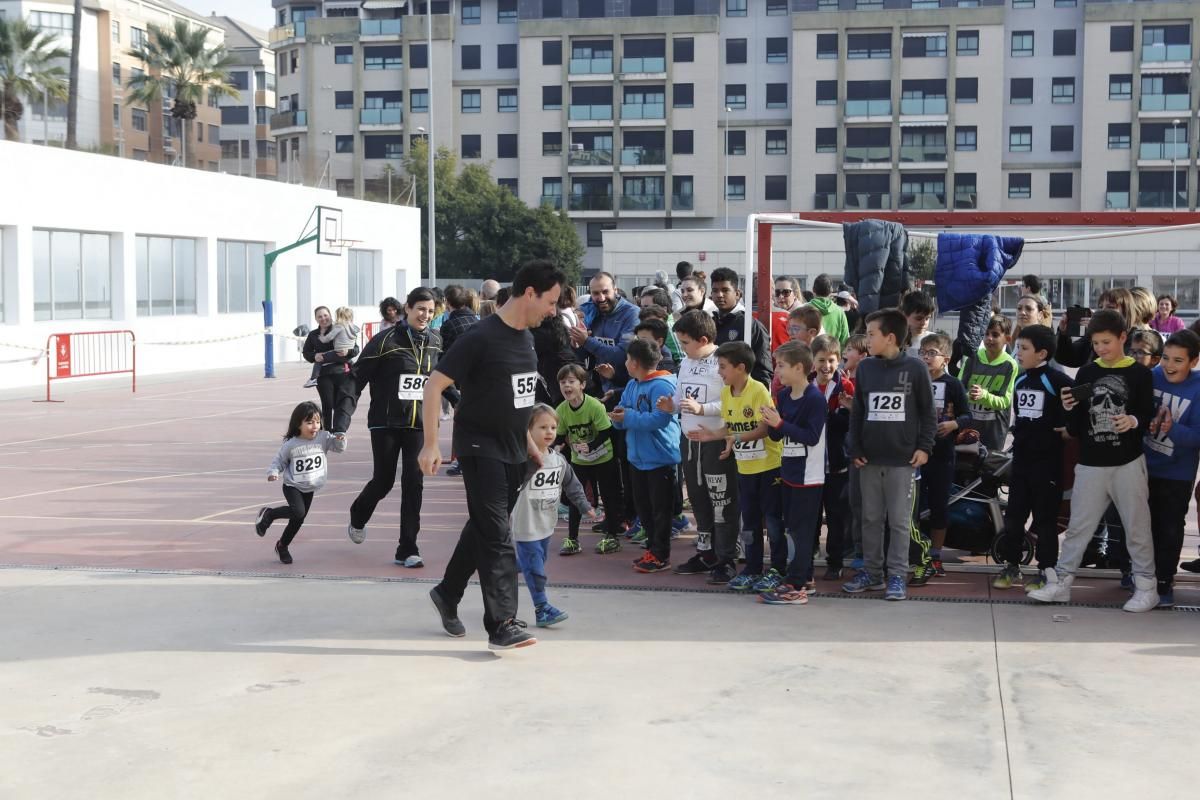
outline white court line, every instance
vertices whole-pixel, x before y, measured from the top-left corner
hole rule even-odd
[[[194,519],[195,522],[203,522],[208,521],[220,516],[237,512],[261,508],[264,504],[260,502],[254,504],[243,506],[222,511]],[[343,491],[345,492],[320,493],[320,497],[328,497],[353,494],[357,495],[358,491]]]
[[[87,517],[29,515],[0,515],[0,520],[49,521],[94,522],[134,524],[148,524],[167,525],[165,524],[250,527],[254,524],[252,519],[238,521],[216,520],[168,519]],[[304,529],[319,527],[345,530],[345,524],[316,523],[305,521]],[[441,526],[423,525],[421,531],[460,531],[462,526]],[[341,541],[341,538],[335,538],[327,541]],[[374,541],[385,541],[378,539]]]
[[[0,497],[0,502],[74,491],[149,481],[183,477],[193,477],[209,475],[235,473],[260,470],[259,466],[246,468],[210,471],[175,473],[91,484],[76,486],[66,487],[5,497]]]

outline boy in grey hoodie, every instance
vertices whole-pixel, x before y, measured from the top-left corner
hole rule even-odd
[[[921,362],[900,350],[908,326],[904,315],[895,309],[872,312],[867,318],[868,349],[872,358],[864,359],[858,366],[849,433],[849,451],[860,476],[864,569],[842,587],[848,593],[885,589],[887,600],[905,600],[915,471],[927,462],[935,441],[937,421],[928,369]],[[888,532],[885,585],[884,556],[884,532],[885,518]]]

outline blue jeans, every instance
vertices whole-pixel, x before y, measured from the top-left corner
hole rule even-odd
[[[548,600],[545,590],[547,582],[545,565],[549,551],[551,536],[540,540],[532,541],[515,541],[517,561],[523,575],[535,609],[546,604]]]
[[[782,512],[782,485],[779,469],[750,475],[740,474],[738,478],[738,488],[742,514],[743,540],[746,545],[746,573],[751,574],[761,574],[764,570],[764,550],[763,533],[764,521],[770,545],[770,565],[782,575],[786,572],[788,561],[788,544],[784,531]]]

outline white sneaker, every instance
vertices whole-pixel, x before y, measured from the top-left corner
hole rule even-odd
[[[314,378],[309,378],[305,383],[302,388],[312,388],[318,386],[318,380]]]
[[[407,568],[417,568],[425,566],[423,560],[419,555],[411,555],[406,558],[403,563],[403,566]]]
[[[365,528],[355,528],[352,524],[348,524],[347,529],[348,536],[353,543],[360,544],[365,540]]]
[[[1026,593],[1028,598],[1045,603],[1065,603],[1070,601],[1070,592],[1074,576],[1069,574],[1059,575],[1054,568],[1047,568],[1045,572],[1046,584],[1041,588]]]
[[[1145,590],[1141,589],[1136,589],[1133,594],[1123,607],[1123,611],[1137,613],[1150,611],[1157,607],[1159,603],[1159,596],[1156,589]]]

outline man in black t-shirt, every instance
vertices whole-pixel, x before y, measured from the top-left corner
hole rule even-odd
[[[458,638],[466,633],[456,611],[471,576],[478,570],[484,604],[484,624],[489,636],[489,649],[500,650],[536,644],[536,640],[517,619],[517,568],[509,521],[529,459],[539,460],[538,451],[529,438],[528,425],[537,385],[537,360],[530,328],[555,315],[565,275],[549,261],[530,261],[517,272],[508,301],[495,313],[471,327],[439,362],[426,384],[423,410],[424,445],[418,460],[426,475],[436,474],[442,460],[437,437],[441,392],[456,382],[463,394],[454,419],[453,445],[465,483],[469,517],[440,584],[429,592],[447,633]]]

